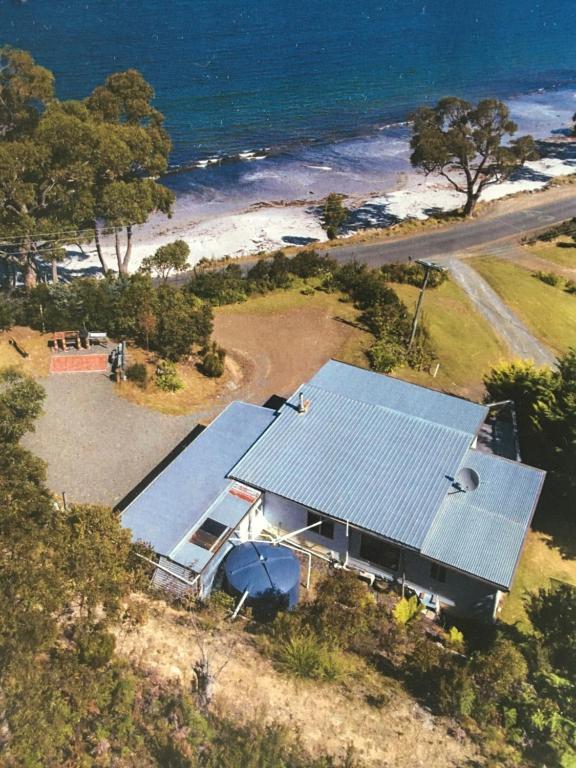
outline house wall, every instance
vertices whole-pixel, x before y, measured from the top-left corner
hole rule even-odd
[[[359,558],[361,530],[350,526],[334,521],[334,538],[325,538],[311,529],[293,538],[308,547],[334,552],[342,562],[347,561],[351,565],[390,579],[402,579],[403,572],[407,584],[418,591],[429,592],[438,596],[441,606],[458,613],[469,614],[482,612],[488,616],[492,615],[496,593],[495,588],[471,577],[446,568],[446,581],[442,583],[434,580],[431,576],[431,568],[432,562],[414,551],[401,548],[402,557],[398,571],[385,570],[374,564]],[[308,513],[307,508],[286,499],[267,492],[264,498],[264,513],[268,528],[274,528],[281,532],[295,531],[306,526]]]

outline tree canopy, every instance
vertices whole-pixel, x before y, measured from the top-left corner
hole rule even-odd
[[[0,257],[22,271],[27,287],[35,284],[39,260],[57,260],[64,244],[85,242],[94,238],[103,270],[108,270],[100,242],[101,229],[115,234],[117,265],[120,273],[127,274],[132,251],[132,226],[144,223],[154,211],[170,214],[174,194],[155,179],[166,169],[171,144],[163,125],[163,116],[152,106],[153,90],[139,72],[130,70],[112,75],[84,101],[59,101],[53,97],[51,73],[35,64],[29,53],[0,48]],[[121,230],[126,232],[126,244],[122,245]]]
[[[485,99],[474,105],[467,101],[454,97],[442,98],[434,107],[422,107],[412,115],[413,123],[411,164],[428,174],[437,173],[444,177],[453,188],[465,195],[464,214],[468,215],[472,213],[484,188],[507,180],[512,172],[528,160],[539,157],[532,137],[528,135],[512,139],[517,130],[517,124],[511,120],[507,106],[499,100]]]
[[[187,260],[190,253],[190,249],[187,243],[182,240],[178,240],[159,247],[152,256],[146,257],[143,261],[141,267],[141,271],[159,276],[165,283],[172,272],[181,272],[187,269],[188,264]]]

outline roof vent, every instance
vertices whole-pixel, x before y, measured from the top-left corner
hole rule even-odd
[[[453,484],[456,489],[463,492],[470,492],[476,490],[480,483],[480,478],[478,474],[474,469],[468,467],[464,467],[458,471]]]
[[[303,392],[300,392],[299,395],[298,407],[297,408],[299,414],[304,414],[308,411],[310,404],[310,400],[305,400]]]

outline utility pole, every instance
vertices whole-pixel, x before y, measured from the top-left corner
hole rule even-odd
[[[425,268],[425,277],[420,292],[413,321],[410,339],[408,345],[408,349],[410,349],[414,340],[420,315],[425,290],[428,284],[430,275],[432,271],[445,272],[446,268],[439,265],[434,262],[429,262],[424,260],[416,259],[414,262]]]

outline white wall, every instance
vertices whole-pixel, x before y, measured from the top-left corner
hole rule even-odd
[[[264,499],[264,513],[268,528],[274,526],[282,532],[290,532],[306,527],[308,523],[308,509],[300,505],[271,493],[266,492]],[[307,543],[325,548],[339,554],[343,560],[348,548],[345,525],[334,520],[334,538],[329,538],[322,536],[313,529],[307,531],[295,538],[301,543]]]

